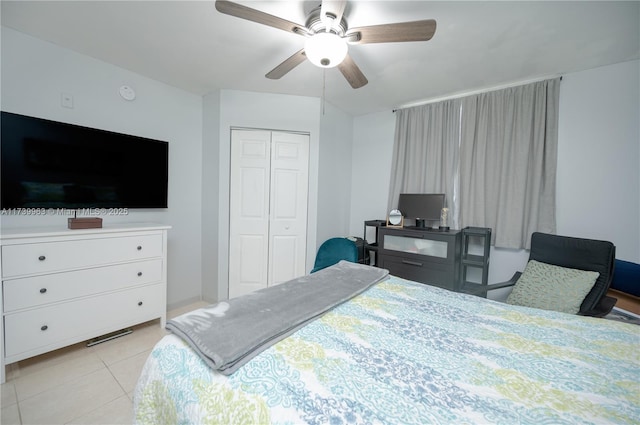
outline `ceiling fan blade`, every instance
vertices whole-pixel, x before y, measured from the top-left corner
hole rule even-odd
[[[342,19],[346,6],[346,0],[323,0],[321,6],[321,20],[325,23],[325,17],[328,15],[334,16],[333,20],[328,22],[335,22],[338,26]]]
[[[349,83],[354,89],[360,88],[368,83],[367,79],[349,55],[347,55],[344,60],[337,66],[343,75]]]
[[[250,8],[240,4],[229,1],[217,0],[215,4],[216,9],[222,13],[279,29],[301,35],[306,35],[309,33],[304,26],[255,9]]]
[[[345,36],[350,43],[358,44],[373,43],[402,42],[415,41],[426,41],[432,38],[436,29],[436,21],[432,19],[418,21],[377,25],[350,29]]]
[[[297,66],[306,60],[306,56],[303,48],[277,66],[272,70],[264,76],[270,79],[279,79],[290,71]]]

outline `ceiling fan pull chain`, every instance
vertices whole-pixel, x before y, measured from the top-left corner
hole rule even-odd
[[[326,68],[323,68],[323,82],[321,102],[322,102],[322,115],[325,115],[325,101],[326,81]]]

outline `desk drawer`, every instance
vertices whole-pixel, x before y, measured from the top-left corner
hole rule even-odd
[[[67,270],[154,257],[159,257],[163,255],[163,238],[161,234],[107,238],[83,239],[69,241],[19,244],[2,246],[2,266],[3,278]]]
[[[162,279],[163,267],[162,259],[155,259],[136,262],[59,273],[7,280],[3,281],[4,307],[5,314],[13,311],[76,298],[157,282]]]
[[[389,270],[390,274],[403,278],[451,290],[455,290],[458,285],[459,275],[455,266],[417,260],[385,255],[379,255],[379,267]]]
[[[87,299],[82,299],[70,302],[47,306],[34,310],[24,311],[5,315],[5,354],[8,358],[34,352],[39,350],[43,352],[94,337],[137,323],[157,317],[163,313],[164,287],[161,283],[107,294]]]

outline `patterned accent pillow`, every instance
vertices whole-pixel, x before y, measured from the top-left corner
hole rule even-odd
[[[505,302],[509,304],[518,305],[575,314],[579,312],[580,306],[594,285],[599,276],[598,272],[566,268],[536,261],[531,259]]]

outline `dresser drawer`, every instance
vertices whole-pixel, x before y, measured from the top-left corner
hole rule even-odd
[[[407,258],[413,258],[418,261],[425,260],[432,264],[454,265],[458,261],[461,236],[460,232],[415,231],[402,229],[381,229],[379,239],[379,252],[383,255],[399,256]]]
[[[163,256],[163,234],[148,234],[147,235],[120,237],[88,239],[54,242],[17,244],[2,246],[2,268],[3,278],[75,269],[125,261],[129,261]]]
[[[161,316],[166,313],[158,310],[164,307],[165,285],[155,284],[107,294],[101,296],[42,307],[36,310],[23,311],[5,315],[5,355],[8,359],[13,356],[24,357],[26,353],[35,354],[64,346]]]
[[[10,279],[3,282],[4,307],[5,313],[21,309],[102,293],[134,286],[148,284],[161,281],[163,272],[163,259],[154,259],[108,266],[42,275],[25,278]]]
[[[390,274],[403,278],[451,290],[455,290],[460,277],[455,266],[421,260],[417,260],[386,255],[379,255],[379,267],[389,270]]]

